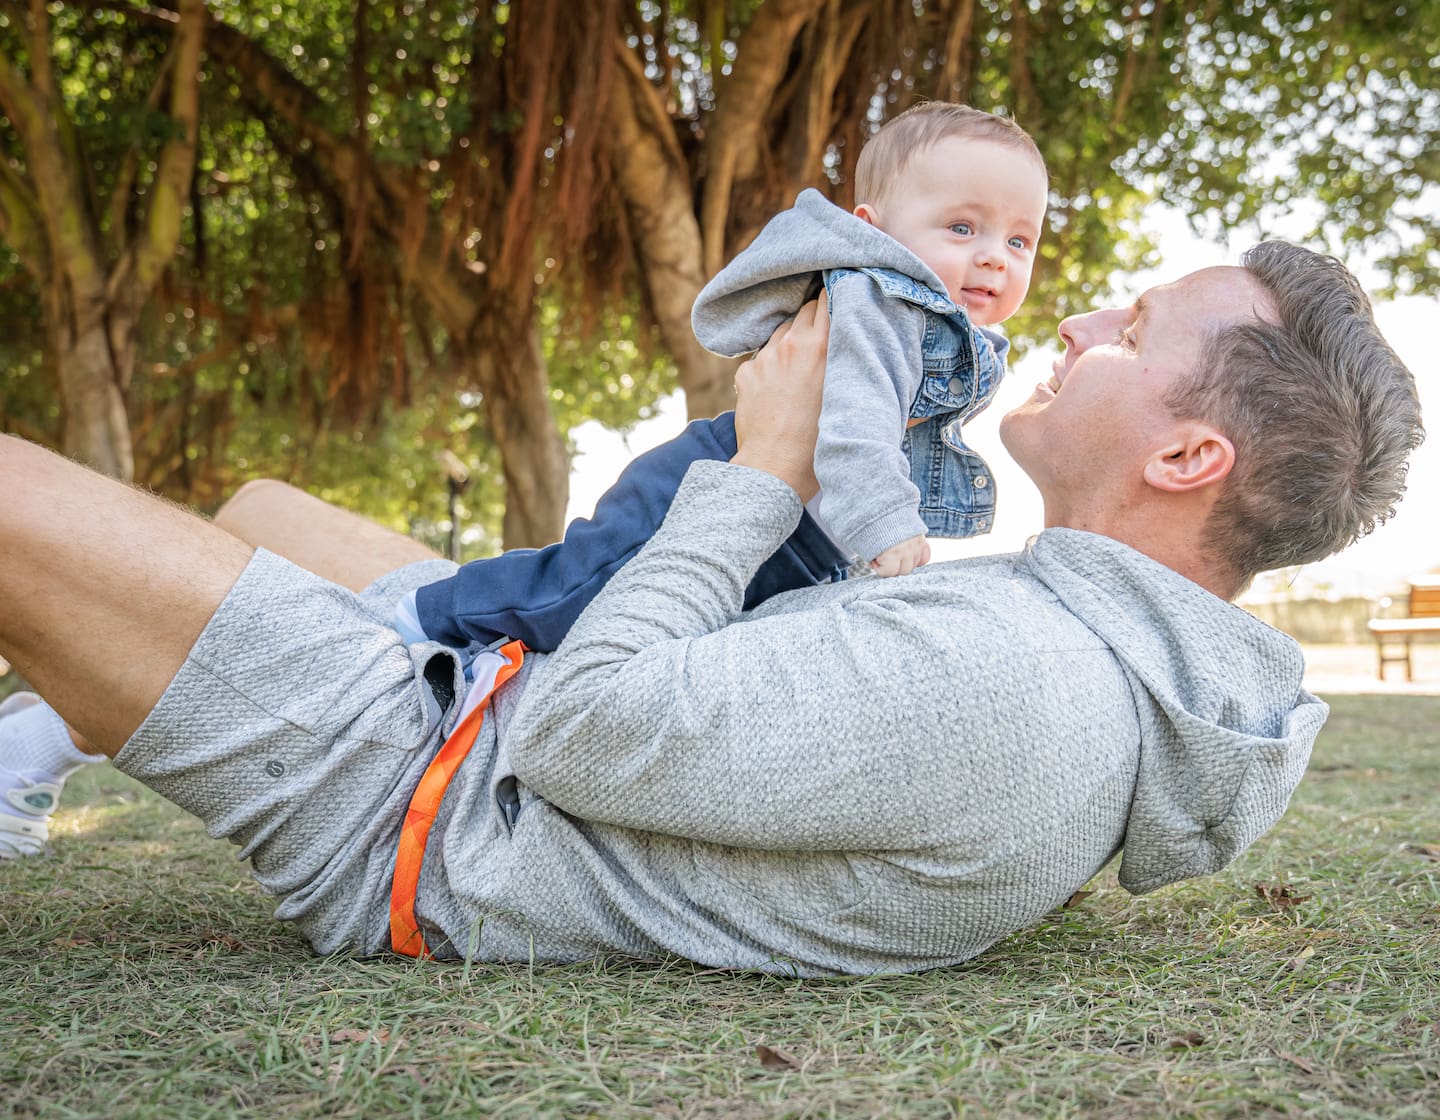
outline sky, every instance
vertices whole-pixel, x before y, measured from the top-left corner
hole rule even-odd
[[[1402,589],[1408,576],[1440,569],[1440,435],[1433,435],[1412,457],[1406,496],[1389,522],[1341,553],[1284,577],[1256,580],[1255,594],[1285,586],[1295,595],[1383,595]],[[966,442],[988,460],[996,486],[997,512],[992,533],[965,541],[932,541],[933,558],[938,561],[986,553],[1018,550],[1042,526],[1042,506],[1035,488],[1004,451],[997,434],[1000,416],[1029,397],[1036,383],[1048,378],[1059,347],[1031,348],[1016,360],[990,408],[966,425]],[[592,421],[572,431],[577,450],[572,471],[568,518],[590,515],[597,499],[630,458],[677,434],[685,422],[683,399],[677,394],[662,401],[658,414],[623,436]],[[1146,288],[1209,265],[1233,264],[1251,239],[1236,236],[1228,246],[1203,241],[1192,234],[1182,216],[1166,207],[1154,207],[1141,225],[1159,245],[1161,266],[1151,272],[1137,273],[1117,284],[1116,304],[1124,304]],[[1406,297],[1375,305],[1377,321],[1387,339],[1416,377],[1424,416],[1440,418],[1440,358],[1435,351],[1437,301],[1428,298]],[[1380,282],[1360,258],[1346,261],[1369,288]]]

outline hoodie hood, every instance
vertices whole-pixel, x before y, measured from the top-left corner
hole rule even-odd
[[[776,328],[819,291],[819,274],[832,269],[886,268],[898,271],[928,286],[948,305],[944,284],[926,264],[892,237],[826,199],[818,190],[807,189],[798,196],[794,206],[773,218],[742,253],[705,286],[692,308],[692,325],[698,340],[710,351],[732,358],[761,348]]]
[[[1124,544],[1083,531],[1050,528],[1031,541],[1019,561],[1113,649],[1129,680],[1141,729],[1140,760],[1118,877],[1126,890],[1139,894],[1182,879],[1214,873],[1228,864],[1281,817],[1305,770],[1315,738],[1328,713],[1328,706],[1302,688],[1303,657],[1296,641]]]

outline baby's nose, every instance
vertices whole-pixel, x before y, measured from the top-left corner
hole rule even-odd
[[[985,267],[1002,271],[1006,265],[1005,257],[1001,245],[987,240],[980,248],[977,257],[978,263]]]

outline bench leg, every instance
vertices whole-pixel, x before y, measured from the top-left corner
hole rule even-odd
[[[1411,655],[1411,640],[1409,636],[1399,637],[1387,637],[1376,635],[1378,661],[1377,676],[1380,681],[1385,681],[1385,666],[1390,663],[1400,663],[1404,665],[1406,682],[1413,682]],[[1387,653],[1387,641],[1400,643],[1401,653]]]

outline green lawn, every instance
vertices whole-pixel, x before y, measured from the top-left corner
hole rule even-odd
[[[1440,1114],[1440,697],[1337,697],[1310,772],[1283,823],[1224,875],[1131,899],[1106,871],[1083,900],[971,963],[925,975],[815,982],[706,971],[687,964],[468,967],[310,957],[234,860],[234,851],[110,768],[94,768],[75,779],[46,858],[0,868],[0,1114],[22,1117],[717,1117],[1434,1117]]]

